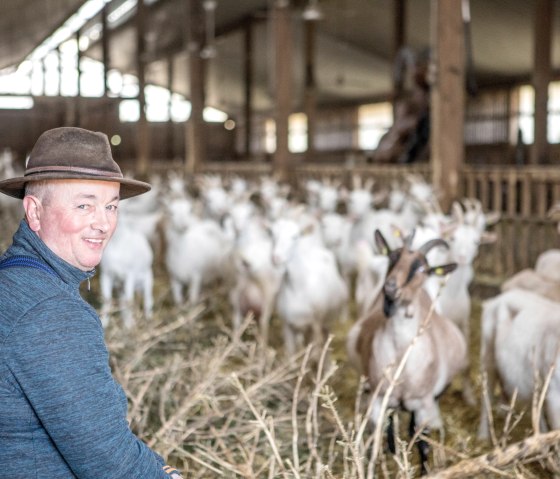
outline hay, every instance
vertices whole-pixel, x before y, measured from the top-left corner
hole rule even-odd
[[[173,464],[186,471],[191,478],[335,478],[353,479],[418,477],[419,467],[413,444],[404,434],[398,437],[396,457],[386,454],[382,434],[375,435],[367,419],[369,400],[363,392],[363,382],[347,363],[343,344],[351,322],[338,324],[325,348],[318,352],[309,347],[294,358],[286,358],[282,351],[280,328],[275,317],[271,326],[271,345],[263,346],[259,340],[257,324],[248,316],[239,332],[232,331],[225,291],[217,290],[194,308],[178,309],[169,304],[168,292],[159,292],[157,313],[151,322],[139,317],[133,330],[123,330],[116,316],[106,332],[114,374],[125,389],[129,402],[129,419],[134,432]],[[546,452],[558,447],[558,435],[533,434],[531,418],[516,411],[512,404],[505,419],[497,414],[492,428],[497,441],[491,446],[477,441],[478,410],[467,406],[462,400],[458,385],[453,384],[442,398],[442,413],[445,423],[446,439],[427,438],[434,452],[433,468],[442,477],[519,477],[541,477],[559,466],[546,457]],[[473,327],[473,380],[481,392],[484,382],[476,375],[478,351],[477,327]],[[511,454],[521,449],[513,441],[523,444],[527,454]],[[479,318],[478,304],[472,316]],[[494,431],[501,427],[501,437]]]

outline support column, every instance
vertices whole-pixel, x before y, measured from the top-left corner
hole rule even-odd
[[[551,74],[551,47],[553,16],[553,0],[535,0],[535,6],[534,29],[534,63],[532,83],[535,91],[534,118],[534,142],[531,149],[530,158],[530,164],[541,164],[545,163],[548,156],[547,124],[548,114],[547,106],[548,102],[548,90]]]
[[[289,120],[291,109],[293,92],[292,83],[292,70],[293,44],[290,20],[291,11],[288,0],[275,0],[272,15],[274,38],[274,66],[275,70],[273,75],[274,81],[275,103],[276,139],[276,150],[273,161],[273,170],[280,180],[291,183],[295,181],[291,155],[288,148]]]
[[[254,79],[254,72],[253,38],[253,27],[252,23],[249,19],[244,26],[244,124],[245,124],[243,149],[245,158],[249,159],[251,155],[252,123],[252,111],[253,107],[252,102],[252,95]]]
[[[304,109],[307,119],[307,146],[306,159],[311,160],[315,155],[316,114],[317,90],[315,78],[315,64],[316,24],[316,20],[308,20],[304,22],[305,36],[305,81],[304,104]]]
[[[109,39],[109,32],[107,16],[108,14],[108,6],[109,5],[105,4],[101,11],[102,37],[101,35],[102,49],[103,75],[103,93],[106,98],[109,90],[108,83],[108,73],[110,68],[111,58],[110,60]]]
[[[187,47],[188,55],[191,113],[190,117],[186,124],[186,154],[185,169],[187,173],[193,173],[200,169],[206,153],[206,143],[203,113],[205,101],[204,94],[204,67],[201,52],[204,45],[205,32],[204,30],[205,20],[200,0],[188,0],[188,24]]]
[[[145,83],[145,54],[146,50],[145,45],[145,7],[144,0],[139,0],[137,4],[136,21],[136,39],[137,43],[136,54],[136,59],[138,82],[138,98],[140,114],[137,130],[136,145],[137,145],[136,152],[136,174],[145,177],[148,175],[150,165],[149,158],[150,146],[149,127],[146,116]]]
[[[169,55],[167,59],[167,87],[170,93],[168,105],[168,114],[169,118],[167,123],[166,134],[167,151],[166,154],[167,158],[172,161],[175,157],[175,144],[174,123],[172,119],[172,98],[173,90],[174,68],[174,60],[172,55]]]
[[[461,11],[461,0],[431,0],[432,55],[435,68],[435,79],[431,91],[431,126],[430,130],[432,181],[435,187],[442,193],[441,204],[443,211],[448,211],[452,203],[459,196],[459,180],[464,160],[464,121],[465,99],[465,55],[463,25]]]
[[[81,98],[82,94],[81,89],[81,79],[82,75],[81,64],[81,60],[82,56],[79,44],[80,44],[81,31],[78,29],[75,35],[77,46],[76,69],[77,67],[77,94],[75,99],[74,110],[74,125],[80,128],[81,124]]]

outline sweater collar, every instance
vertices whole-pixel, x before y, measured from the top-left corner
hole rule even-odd
[[[90,278],[95,274],[95,269],[88,271],[83,271],[68,263],[54,253],[40,238],[37,234],[30,229],[26,221],[22,220],[13,238],[13,243],[9,250],[9,254],[25,255],[32,256],[43,261],[51,267],[66,284],[79,286],[81,282]]]

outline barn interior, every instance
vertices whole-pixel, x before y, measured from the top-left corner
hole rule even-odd
[[[23,170],[27,156],[42,132],[59,126],[75,126],[107,133],[114,156],[125,173],[147,181],[170,173],[209,182],[214,176],[255,180],[272,177],[303,192],[312,179],[347,186],[372,182],[380,191],[419,177],[437,190],[440,208],[451,216],[458,200],[467,199],[498,220],[488,227],[495,241],[481,246],[474,264],[473,315],[480,316],[481,301],[499,292],[504,281],[523,269],[532,268],[542,252],[558,247],[558,217],[560,194],[560,0],[3,0],[0,30],[0,177]],[[327,383],[327,367],[318,375],[302,411],[290,410],[292,389],[287,393],[282,385],[302,373],[293,364],[276,377],[260,376],[273,367],[232,333],[233,341],[244,353],[221,358],[219,366],[207,370],[194,359],[176,359],[189,347],[198,355],[220,354],[220,345],[208,336],[222,334],[230,309],[222,304],[188,309],[173,307],[160,251],[159,303],[175,320],[168,326],[157,316],[155,326],[142,322],[134,335],[113,327],[107,330],[116,367],[133,403],[132,424],[147,440],[203,477],[280,477],[371,477],[348,448],[351,443],[363,453],[372,443],[353,442],[340,430],[325,435],[333,444],[345,443],[343,464],[331,476],[318,466],[320,437],[317,397],[334,418],[338,412],[318,383]],[[453,453],[442,447],[438,469],[492,450],[475,441],[478,412],[463,403],[456,384],[442,409],[450,414]],[[284,422],[305,421],[309,451],[284,462],[267,449],[286,454],[289,437],[270,429],[269,417],[256,415],[252,402],[277,407],[283,393],[283,406],[278,415]],[[556,454],[560,443],[558,434],[533,447],[537,458],[528,466],[516,456],[512,464],[475,468],[479,476],[544,477],[560,465],[543,464],[548,450]],[[258,399],[219,369],[237,362],[245,366],[244,386],[258,376],[269,397]],[[521,419],[508,410],[501,446],[533,434]],[[341,401],[353,402],[357,378],[341,366],[351,384],[334,375]],[[390,466],[383,477],[415,477],[416,465],[405,465],[411,449],[403,448],[404,465]],[[191,389],[211,397],[242,396],[246,410],[191,395]],[[201,333],[200,317],[213,316],[213,321],[195,345],[184,331]],[[151,381],[170,396],[173,406],[148,389]],[[0,246],[7,246],[13,227],[0,215],[5,230]],[[142,363],[138,352],[153,346],[161,356],[150,356]],[[480,332],[473,327],[472,354],[479,353]],[[255,422],[271,443],[266,445],[252,433]],[[193,385],[180,378],[181,367],[200,382]],[[271,327],[272,344],[281,348],[281,332]],[[235,452],[226,437],[246,444]],[[465,470],[457,469],[447,477],[470,477]],[[193,414],[193,424],[176,415],[181,411]],[[526,429],[512,433],[509,425],[520,422]],[[483,380],[472,372],[478,393]],[[258,336],[245,321],[242,331]],[[148,432],[158,414],[156,434]],[[163,362],[167,377],[156,376]],[[99,297],[91,293],[91,301],[101,307]],[[346,361],[338,350],[334,360]],[[198,407],[209,414],[200,418]]]

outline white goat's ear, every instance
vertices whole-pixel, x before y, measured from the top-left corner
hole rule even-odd
[[[497,224],[501,219],[501,212],[497,211],[493,211],[485,214],[486,227],[487,226],[491,226]]]
[[[484,231],[481,236],[480,240],[480,244],[491,244],[496,242],[497,240],[497,236],[498,236],[496,232],[492,232]]]
[[[428,275],[445,276],[450,273],[454,271],[457,267],[457,263],[448,263],[450,264],[439,265],[441,266],[430,267],[427,272]]]
[[[464,212],[462,204],[458,201],[454,201],[452,204],[452,217],[454,221],[461,224],[464,223]]]

